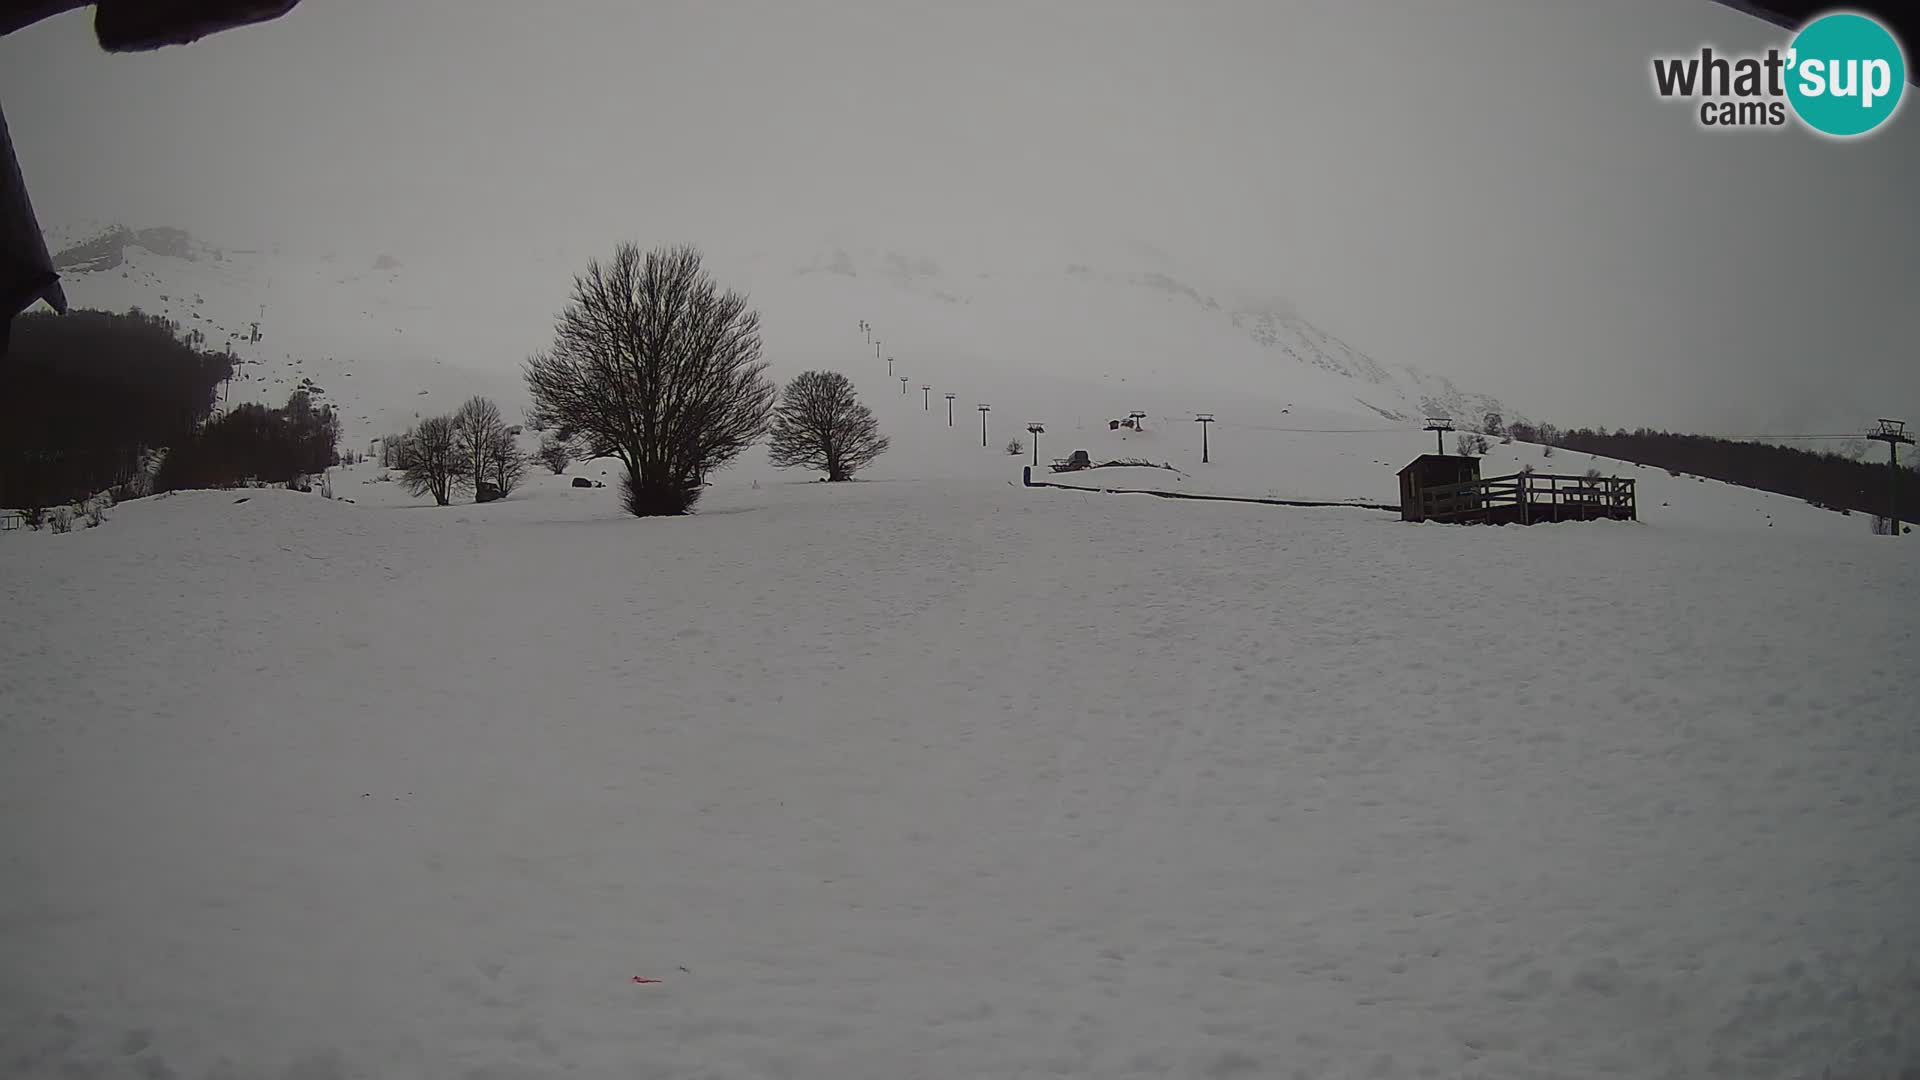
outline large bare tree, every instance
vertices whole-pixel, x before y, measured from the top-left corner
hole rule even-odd
[[[584,458],[614,456],[626,466],[623,488],[627,510],[638,516],[686,513],[697,500],[706,474],[731,462],[766,431],[775,393],[762,361],[758,318],[741,294],[721,290],[703,269],[698,251],[685,246],[642,252],[633,244],[622,244],[609,264],[593,260],[575,282],[572,298],[558,319],[553,347],[528,359],[524,369],[539,425],[550,426]]]
[[[399,465],[404,471],[403,484],[415,496],[431,494],[438,505],[448,506],[454,493],[472,482],[464,457],[459,451],[456,422],[450,415],[422,419],[401,443]]]
[[[871,410],[858,401],[849,378],[836,372],[806,371],[795,377],[785,388],[771,426],[770,451],[771,463],[780,468],[806,467],[825,472],[830,481],[846,481],[888,449],[889,439],[880,434]]]
[[[497,496],[504,496],[508,492],[498,489],[495,478],[501,464],[500,456],[503,451],[512,452],[513,442],[497,405],[484,396],[470,397],[453,415],[456,452],[461,461],[461,473],[475,480],[476,498],[485,498],[480,482],[495,486]]]

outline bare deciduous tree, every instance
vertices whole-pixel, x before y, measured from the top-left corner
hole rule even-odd
[[[845,376],[834,372],[805,371],[787,384],[771,424],[770,457],[776,468],[806,467],[825,472],[830,482],[846,481],[888,449],[889,440],[880,434],[871,411],[857,400],[851,382]]]
[[[507,429],[498,407],[486,397],[475,396],[468,399],[452,417],[455,428],[456,452],[461,460],[462,472],[468,477],[491,484],[496,470],[495,454],[503,442],[511,446],[511,438],[502,439]],[[482,484],[475,482],[477,498]]]
[[[575,452],[582,457],[616,456],[627,467],[623,487],[627,510],[638,516],[686,513],[698,498],[706,473],[725,466],[766,432],[775,392],[762,361],[758,318],[741,294],[721,291],[702,267],[698,251],[685,246],[642,253],[634,244],[622,244],[608,265],[594,259],[575,281],[572,298],[557,323],[554,346],[530,358],[524,368],[534,405],[533,422],[553,428],[562,440],[579,440]]]
[[[404,470],[403,481],[407,490],[415,496],[431,494],[439,506],[449,505],[455,492],[471,483],[472,478],[465,470],[465,460],[459,451],[456,424],[451,415],[422,419],[400,443],[398,466]]]
[[[555,475],[563,474],[573,458],[573,453],[569,446],[551,433],[542,434],[536,458]]]
[[[381,439],[381,464],[383,468],[401,468],[406,455],[405,443],[411,436],[411,431],[387,436]]]
[[[516,438],[509,429],[503,426],[496,431],[494,444],[490,451],[487,476],[496,488],[500,497],[510,494],[524,479],[528,470],[530,457],[519,449]]]

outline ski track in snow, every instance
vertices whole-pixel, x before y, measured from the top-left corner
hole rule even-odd
[[[717,488],[692,519],[622,520],[611,488],[570,492],[554,477],[491,507],[384,506],[349,474],[358,507],[285,492],[190,493],[122,505],[107,528],[0,543],[0,797],[8,887],[0,892],[0,1074],[28,1077],[938,1077],[1677,1077],[1901,1076],[1920,1063],[1920,752],[1913,727],[1915,565],[1883,540],[1607,523],[1504,529],[1410,526],[1370,512],[1184,503],[955,481]]]

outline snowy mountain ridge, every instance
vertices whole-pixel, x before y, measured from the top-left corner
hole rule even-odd
[[[1463,392],[1448,379],[1408,365],[1384,365],[1308,321],[1283,300],[1235,301],[1157,257],[1108,253],[1120,269],[1075,263],[1049,268],[961,263],[892,249],[833,243],[799,259],[763,252],[742,258],[710,251],[709,260],[722,284],[746,290],[763,316],[769,358],[779,375],[794,363],[839,364],[845,326],[865,317],[892,336],[891,349],[923,371],[937,357],[950,380],[967,371],[1042,375],[1094,384],[1200,388],[1349,415],[1359,423],[1410,422],[1429,414],[1453,415],[1470,425],[1488,412],[1515,415],[1493,396]],[[573,276],[597,252],[571,258],[557,252],[491,262],[387,252],[349,256],[216,248],[175,228],[93,227],[56,256],[75,304],[117,310],[138,307],[200,330],[215,348],[231,342],[245,369],[235,388],[236,400],[271,399],[310,378],[344,409],[348,421],[381,429],[409,421],[419,398],[459,392],[435,383],[450,372],[477,375],[475,390],[518,401],[517,368],[527,354],[544,346]]]
[[[220,249],[201,243],[184,230],[165,227],[134,229],[121,225],[115,225],[62,249],[53,258],[55,269],[67,274],[88,273],[112,269],[124,263],[127,249],[134,246],[153,254],[191,261],[204,259],[221,260],[226,256]]]
[[[1336,398],[1348,412],[1356,403],[1364,407],[1359,415],[1375,414],[1402,422],[1430,415],[1446,415],[1471,424],[1491,412],[1509,419],[1523,419],[1495,396],[1461,391],[1451,380],[1408,364],[1385,365],[1304,318],[1291,302],[1278,298],[1226,300],[1175,272],[1164,254],[1123,252],[1117,257],[1147,264],[1150,268],[1118,271],[1076,261],[1063,267],[1065,279],[1119,296],[1141,291],[1195,308],[1206,321],[1230,327],[1253,344],[1272,353],[1272,374],[1283,379],[1293,364],[1330,373],[1356,383],[1352,401]],[[848,279],[876,278],[917,294],[953,304],[973,304],[965,281],[991,282],[1007,275],[984,271],[969,275],[949,273],[934,259],[891,251],[850,251],[847,246],[832,245],[795,270],[797,275],[826,274]],[[1029,273],[1022,278],[1030,284],[1045,274]]]

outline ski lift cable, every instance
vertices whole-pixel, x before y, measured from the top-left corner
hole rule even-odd
[[[1761,440],[1795,441],[1810,440],[1839,440],[1862,439],[1868,437],[1864,432],[1829,434],[1729,434],[1678,432],[1659,432],[1655,434],[1686,437],[1752,441]],[[1412,434],[1421,430],[1409,428],[1329,429],[1284,427],[1236,422],[1220,421],[1221,428],[1287,433],[1351,434]],[[1489,433],[1463,432],[1467,434],[1491,434]],[[1606,432],[1596,432],[1596,434],[1611,434]]]

